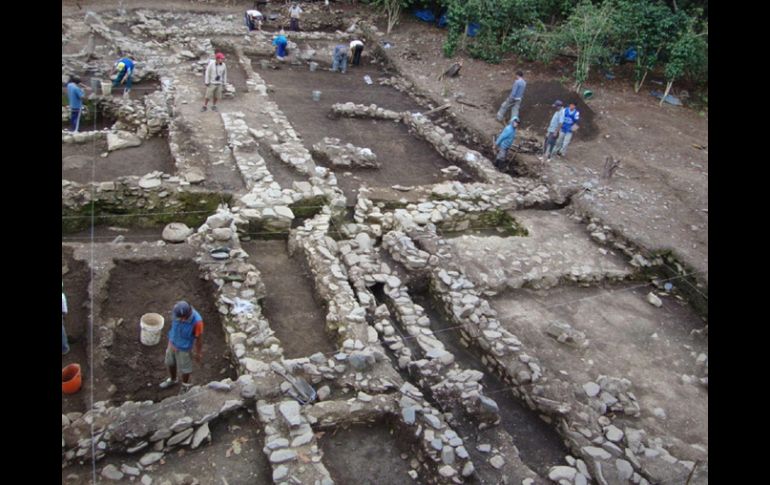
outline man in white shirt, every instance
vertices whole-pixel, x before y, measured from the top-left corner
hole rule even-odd
[[[204,82],[207,87],[203,105],[201,109],[202,112],[206,111],[209,98],[213,98],[212,111],[217,111],[216,105],[218,100],[221,99],[223,87],[227,80],[227,70],[224,61],[225,57],[224,54],[218,52],[215,56],[215,60],[210,61],[205,71],[204,78]]]
[[[352,60],[352,65],[356,66],[360,64],[361,54],[364,48],[364,43],[358,39],[354,39],[350,44],[350,53]]]
[[[292,6],[289,10],[290,16],[290,31],[299,31],[299,21],[300,15],[303,11],[296,2],[292,2]]]
[[[253,10],[247,10],[245,15],[245,19],[247,27],[250,32],[254,30],[261,30],[262,23],[264,18],[261,12],[257,10],[251,9]]]

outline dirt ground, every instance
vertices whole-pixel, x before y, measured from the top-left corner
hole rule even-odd
[[[247,411],[240,411],[209,423],[211,434],[211,442],[202,444],[198,449],[181,448],[173,452],[166,458],[146,469],[140,476],[146,474],[153,478],[153,483],[162,483],[169,479],[174,484],[181,483],[175,479],[180,475],[190,475],[198,479],[202,485],[236,485],[272,483],[272,472],[269,462],[262,451],[264,438],[259,424]],[[62,474],[62,484],[75,484],[90,483],[92,469],[90,464],[69,466]],[[102,479],[99,474],[104,467],[111,464],[120,469],[122,464],[134,467],[141,455],[111,455],[97,463],[97,478]],[[137,479],[131,480],[127,474],[121,481],[112,483],[138,483]]]
[[[326,310],[315,299],[311,275],[296,257],[289,257],[285,240],[243,242],[242,247],[250,256],[249,261],[259,269],[268,292],[262,303],[263,312],[276,336],[281,342],[286,358],[306,357],[316,352],[333,352],[338,348],[325,331]]]
[[[349,69],[345,75],[321,69],[311,73],[306,66],[283,66],[277,70],[260,68],[256,56],[252,62],[256,72],[272,85],[274,90],[271,94],[297,131],[302,134],[305,147],[309,149],[325,137],[339,138],[343,143],[351,143],[356,146],[369,148],[377,155],[380,169],[366,169],[335,170],[339,186],[343,189],[350,203],[354,203],[358,187],[362,184],[373,186],[409,185],[437,183],[445,179],[440,170],[450,165],[432,146],[410,134],[408,129],[400,123],[380,120],[332,119],[328,116],[333,103],[355,102],[368,105],[373,103],[385,108],[401,111],[422,111],[420,107],[406,95],[388,86],[379,86],[377,81],[384,73],[373,64]],[[320,102],[313,101],[311,95],[314,90],[321,90]],[[375,84],[367,85],[363,80],[363,75],[369,75]],[[472,180],[469,175],[463,181]]]
[[[82,384],[81,390],[77,393],[72,395],[62,394],[62,413],[77,412],[85,412],[90,405],[88,397],[90,393],[90,365],[87,349],[89,341],[89,308],[90,300],[88,292],[90,277],[90,271],[86,263],[74,259],[72,255],[72,249],[62,246],[62,267],[63,291],[67,299],[68,313],[64,322],[70,348],[70,352],[62,357],[62,368],[75,362],[81,366]]]
[[[122,236],[122,242],[129,243],[140,243],[145,241],[149,242],[161,240],[164,226],[160,226],[147,228],[131,227],[103,226],[95,226],[94,229],[93,239],[95,243],[108,243],[113,241],[118,237]],[[62,236],[62,242],[90,242],[92,238],[91,233],[91,228],[74,233],[70,233]]]
[[[407,483],[426,483],[423,477],[419,477],[414,481],[407,473],[411,469],[409,460],[401,456],[412,456],[405,440],[398,439],[393,428],[384,422],[368,425],[357,425],[346,428],[325,431],[320,440],[320,445],[324,454],[324,463],[335,483],[344,484],[375,485],[401,485]]]
[[[142,176],[153,171],[158,170],[171,175],[176,172],[174,162],[166,138],[154,137],[143,141],[141,145],[137,147],[126,148],[110,152],[107,157],[102,158],[101,154],[107,152],[107,140],[99,140],[82,144],[62,143],[62,179],[70,180],[81,183],[87,183],[91,181],[111,181],[121,176],[132,175]],[[95,163],[95,169],[92,175],[92,167]]]
[[[110,350],[110,356],[105,364],[110,380],[118,389],[113,396],[114,402],[150,400],[157,401],[179,392],[178,386],[161,391],[157,385],[168,376],[163,360],[168,341],[167,334],[171,324],[170,312],[176,302],[183,299],[191,303],[204,320],[203,354],[202,363],[194,362],[191,383],[202,384],[228,377],[237,377],[232,368],[220,318],[212,297],[213,287],[199,277],[198,268],[193,262],[152,260],[140,262],[118,260],[110,276],[102,318],[122,318],[123,322],[116,329],[114,342]],[[139,322],[142,315],[150,312],[160,313],[166,319],[160,343],[151,347],[141,344]]]
[[[708,448],[708,391],[699,384],[684,384],[680,378],[684,374],[702,377],[704,369],[695,362],[700,353],[708,353],[708,343],[704,336],[692,331],[703,329],[703,323],[687,304],[672,297],[662,296],[663,306],[659,309],[646,302],[646,296],[652,287],[626,283],[604,287],[584,288],[565,286],[543,291],[517,290],[491,299],[492,306],[498,311],[501,324],[519,338],[542,362],[544,366],[579,384],[596,380],[599,375],[626,377],[633,383],[632,391],[639,401],[642,411],[641,421],[628,419],[627,426],[642,427],[657,434],[681,437],[682,441],[674,442],[674,449],[683,456],[697,456],[697,451],[686,445],[699,444]],[[567,323],[577,330],[585,333],[589,343],[587,348],[581,349],[562,344],[545,334],[545,329],[555,321]],[[651,412],[658,407],[665,409],[666,419],[657,418]]]

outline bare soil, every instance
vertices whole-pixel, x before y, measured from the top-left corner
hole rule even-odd
[[[109,181],[121,176],[132,175],[142,176],[146,174],[158,170],[170,175],[176,172],[174,161],[166,139],[161,137],[155,137],[143,141],[140,146],[111,151],[107,157],[102,158],[101,154],[107,152],[107,143],[104,139],[81,144],[67,143],[62,143],[62,178],[81,183],[88,183],[92,181]]]
[[[302,136],[307,150],[325,137],[333,137],[362,148],[369,148],[377,155],[380,169],[364,169],[334,170],[340,187],[347,195],[349,203],[354,203],[359,185],[378,186],[428,184],[437,183],[447,178],[439,170],[450,165],[431,145],[411,134],[403,124],[389,121],[341,118],[335,119],[329,117],[331,106],[335,103],[354,102],[368,105],[373,103],[384,108],[400,111],[417,111],[422,109],[406,95],[389,86],[380,86],[376,81],[384,73],[374,65],[349,68],[345,75],[320,69],[311,73],[306,66],[281,66],[279,70],[257,68],[258,74],[274,87],[271,94],[294,127]],[[313,90],[321,90],[321,98],[319,102],[312,101]],[[375,83],[368,86],[363,80],[363,76],[369,74]],[[471,181],[471,175],[466,175],[460,180]]]
[[[353,426],[326,431],[319,442],[324,454],[324,463],[335,483],[369,485],[401,485],[407,483],[427,483],[422,476],[413,481],[407,472],[411,469],[408,459],[401,458],[402,454],[408,457],[413,456],[405,439],[398,439],[396,431],[388,424],[382,422],[374,424]]]
[[[124,243],[140,243],[144,241],[151,242],[161,240],[164,226],[160,226],[148,228],[105,226],[94,226],[93,235],[93,242],[98,243],[111,242],[121,235]],[[91,229],[88,229],[62,236],[62,242],[89,242],[92,240]]]
[[[192,384],[200,385],[230,377],[237,377],[231,365],[230,356],[219,315],[213,299],[214,285],[201,279],[196,265],[190,261],[167,261],[153,260],[137,262],[117,260],[109,280],[102,318],[122,318],[123,322],[115,329],[115,338],[105,365],[110,381],[118,388],[112,397],[115,402],[147,400],[158,401],[179,392],[178,386],[162,391],[157,385],[169,375],[163,362],[168,340],[167,334],[171,324],[170,312],[176,302],[183,299],[189,302],[201,315],[204,321],[203,350],[202,363],[193,362]],[[151,312],[160,313],[166,320],[159,345],[149,347],[141,344],[139,322],[142,315]]]
[[[289,257],[285,240],[243,242],[242,247],[250,256],[249,261],[259,269],[267,290],[267,296],[261,301],[263,312],[284,348],[284,357],[289,358],[306,357],[317,352],[333,352],[338,348],[325,330],[325,320],[326,312],[323,306],[318,303],[314,295],[312,276],[297,257]]]
[[[73,259],[73,249],[62,246],[62,267],[63,291],[67,299],[68,313],[64,322],[70,348],[70,352],[62,357],[62,368],[70,364],[76,363],[81,366],[82,386],[78,393],[70,395],[62,394],[62,413],[77,412],[84,412],[89,408],[90,382],[89,375],[91,371],[88,349],[90,340],[89,331],[90,298],[88,292],[90,277],[90,270],[85,262]]]

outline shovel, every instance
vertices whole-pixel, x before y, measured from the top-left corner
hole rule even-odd
[[[289,394],[301,404],[303,405],[311,403],[316,400],[317,394],[310,384],[309,384],[302,378],[296,378],[286,373],[282,366],[276,362],[272,362],[271,367],[276,373],[280,375],[294,387],[289,390]]]

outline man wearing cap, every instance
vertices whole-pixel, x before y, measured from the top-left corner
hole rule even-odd
[[[561,100],[557,100],[553,105],[557,110],[552,116],[547,132],[544,144],[544,148],[543,155],[537,158],[542,161],[544,156],[547,158],[547,161],[551,161],[552,152],[558,136],[559,130],[563,122],[564,116],[563,103]]]
[[[498,152],[494,163],[496,168],[502,171],[506,168],[507,152],[512,145],[516,135],[516,130],[519,124],[520,119],[515,115],[497,138],[495,144],[498,149]]]
[[[290,16],[290,31],[299,31],[299,21],[300,15],[303,11],[296,2],[292,2],[292,5],[289,10]]]
[[[172,311],[172,324],[168,335],[169,343],[165,355],[165,364],[168,368],[170,377],[160,383],[159,388],[166,389],[177,384],[177,368],[181,374],[182,392],[186,392],[193,385],[189,382],[192,371],[192,361],[191,354],[200,363],[202,356],[202,338],[204,323],[199,313],[186,301],[178,301]]]
[[[563,119],[562,120],[561,128],[553,150],[560,156],[566,157],[566,149],[570,142],[574,132],[577,131],[580,118],[580,112],[576,109],[576,104],[573,100],[566,109],[565,107],[562,114]]]
[[[499,122],[503,123],[505,115],[509,108],[511,109],[511,118],[518,116],[523,96],[526,86],[526,82],[523,78],[523,72],[520,70],[516,72],[517,78],[512,87],[509,97],[501,104],[496,117]]]
[[[202,112],[206,111],[209,98],[213,98],[212,111],[217,111],[216,103],[222,96],[223,85],[227,82],[227,69],[224,63],[225,55],[217,51],[215,56],[215,60],[210,60],[205,71],[204,80],[206,87],[206,93],[204,99],[204,103],[201,109]]]
[[[83,104],[82,100],[84,95],[84,92],[80,85],[81,80],[77,75],[70,76],[67,86],[67,93],[70,110],[71,132],[79,132],[79,125]]]
[[[115,64],[113,73],[118,73],[113,82],[111,87],[116,88],[121,84],[125,84],[124,95],[126,95],[130,92],[132,85],[132,76],[135,64],[134,61],[135,59],[132,54],[122,58]]]

